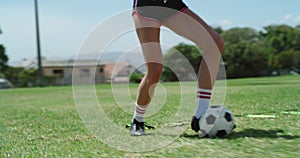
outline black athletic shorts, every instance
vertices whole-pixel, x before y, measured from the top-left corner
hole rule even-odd
[[[137,15],[141,16],[146,19],[158,21],[161,23],[167,19],[169,17],[188,8],[185,3],[181,0],[134,0],[133,9],[133,14],[137,14]]]

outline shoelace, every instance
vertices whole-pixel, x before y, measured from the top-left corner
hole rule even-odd
[[[144,127],[148,129],[155,129],[155,127],[150,125],[146,125],[148,124],[145,122],[144,123]],[[131,124],[127,124],[126,123],[125,128],[130,128]]]
[[[144,126],[148,129],[155,129],[155,127],[150,125],[147,125],[145,122]]]

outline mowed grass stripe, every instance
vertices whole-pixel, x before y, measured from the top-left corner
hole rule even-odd
[[[71,86],[61,87],[36,88],[14,89],[0,90],[0,137],[1,157],[200,157],[198,156],[208,157],[300,157],[299,147],[300,149],[300,116],[296,115],[281,113],[281,111],[300,111],[300,76],[285,76],[281,77],[271,77],[227,80],[227,84],[225,105],[236,115],[235,119],[238,126],[230,137],[223,139],[199,139],[195,133],[188,128],[176,141],[166,147],[149,152],[143,153],[132,153],[116,150],[101,142],[86,129],[77,112],[73,97]],[[96,93],[101,104],[111,120],[121,128],[131,120],[131,114],[126,112],[118,106],[112,94],[110,85],[96,85]],[[160,127],[173,116],[178,107],[174,106],[178,104],[180,95],[177,93],[178,83],[163,83],[162,85],[169,91],[166,104],[156,115],[151,116],[146,120],[150,123]],[[248,114],[273,114],[279,116],[275,118],[251,118],[243,117]],[[132,100],[134,100],[136,92],[137,84],[129,84]],[[188,108],[195,109],[194,104],[195,100],[191,98],[191,101],[186,103]],[[192,87],[196,86],[196,82],[187,82],[186,85]],[[188,96],[195,92],[184,92]],[[191,117],[193,113],[188,113],[186,117]]]

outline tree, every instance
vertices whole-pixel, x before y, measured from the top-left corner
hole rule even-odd
[[[8,67],[7,63],[8,61],[8,57],[5,53],[5,48],[1,43],[0,45],[0,74],[4,72]],[[2,33],[2,31],[0,27],[0,36]]]
[[[6,71],[3,73],[6,78],[7,79],[16,87],[32,87],[39,86],[37,82],[37,69],[33,68],[26,70],[23,68],[12,67],[8,67]],[[53,76],[43,76],[44,86],[47,86],[54,85],[55,77]]]
[[[20,68],[8,67],[6,71],[4,72],[4,76],[16,87],[28,87],[37,86],[36,80],[37,78],[37,70],[33,68],[26,70],[23,69],[25,68]]]
[[[300,50],[300,25],[297,25],[294,29],[294,37],[293,44],[294,50]]]
[[[272,71],[278,71],[278,69],[284,69],[288,67],[286,62],[284,61],[287,61],[286,57],[291,55],[288,51],[296,50],[300,50],[300,26],[297,26],[294,28],[290,26],[286,25],[271,25],[264,28],[265,31],[263,31],[260,33],[266,46],[267,46],[266,52],[268,53],[268,64]],[[281,64],[277,62],[281,61],[285,62]],[[283,53],[285,54],[280,54]]]
[[[135,72],[131,73],[129,80],[130,82],[135,83],[140,83],[142,79],[144,76],[144,74]]]
[[[215,27],[217,28],[212,28],[219,34],[221,34],[225,31],[220,27]]]
[[[284,51],[278,54],[274,57],[274,67],[278,69],[282,73],[286,72],[287,73],[291,72],[289,71],[293,71],[299,73],[300,73],[300,51],[288,50],[289,51]]]
[[[245,27],[247,28],[234,28],[224,31],[221,35],[224,39],[225,43],[225,47],[227,45],[236,44],[243,41],[257,41],[259,40],[259,36],[258,32],[251,28]]]
[[[293,27],[286,25],[271,25],[264,28],[265,32],[261,32],[261,34],[264,38],[267,46],[273,48],[274,53],[275,55],[279,53],[287,50],[294,49],[297,47],[299,48],[300,32],[300,30],[298,29],[294,29]]]
[[[184,80],[192,80],[196,79],[194,77],[196,73],[198,73],[201,60],[201,54],[199,50],[196,46],[192,45],[189,45],[181,43],[172,48],[165,54],[164,59],[165,64],[162,76],[162,80],[165,81],[178,81],[179,79]],[[193,70],[193,72],[187,70],[188,66],[192,66]]]
[[[258,32],[253,29],[249,28],[233,28],[222,33],[222,37],[223,37],[225,41],[225,45],[223,57],[225,63],[226,69],[227,77],[231,78],[246,77],[250,77],[261,76],[265,75],[265,71],[267,66],[267,55],[265,52],[265,48],[264,43],[260,40]]]
[[[8,57],[5,53],[5,48],[1,43],[0,46],[0,72],[4,73],[3,72],[8,68],[7,61],[8,63]]]

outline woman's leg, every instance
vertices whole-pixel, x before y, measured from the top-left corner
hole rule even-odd
[[[157,22],[143,19],[143,18],[135,14],[133,16],[136,28],[137,35],[141,44],[142,49],[144,57],[146,64],[146,69],[147,71],[139,86],[137,98],[137,104],[143,107],[147,106],[150,102],[153,95],[155,86],[160,79],[161,73],[162,75],[163,60],[162,53],[160,45],[160,24]]]
[[[197,100],[195,113],[193,119],[191,123],[191,127],[194,131],[198,132],[200,129],[199,125],[199,121],[209,107],[210,103],[212,90],[215,82],[218,71],[224,44],[222,38],[209,26],[198,16],[189,9],[183,10],[183,12],[171,17],[165,21],[163,25],[169,28],[178,34],[194,42],[198,47],[204,51],[203,55],[203,59],[200,65],[198,76],[198,81]]]
[[[130,135],[135,136],[139,136],[144,134],[144,117],[148,104],[149,104],[154,93],[155,86],[159,80],[162,73],[162,53],[159,41],[160,31],[160,24],[156,22],[144,19],[136,14],[134,14],[133,17],[136,28],[137,35],[139,39],[144,57],[146,63],[146,67],[147,71],[139,86],[134,114],[131,125],[130,130]]]
[[[224,44],[222,38],[209,26],[197,15],[189,9],[182,11],[184,12],[171,17],[164,22],[163,25],[172,30],[176,33],[194,42],[198,47],[204,51],[203,55],[203,59],[200,66],[198,77],[198,84],[199,88],[212,89],[219,69],[219,65]]]

